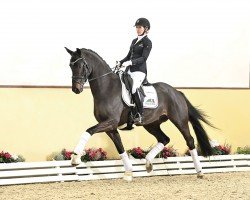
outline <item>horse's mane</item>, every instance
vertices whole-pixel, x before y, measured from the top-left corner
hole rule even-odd
[[[102,60],[105,64],[106,65],[110,68],[106,61],[97,53],[94,51],[90,49],[83,48],[80,50],[82,50],[93,53],[94,54],[99,58],[101,59],[101,62]]]

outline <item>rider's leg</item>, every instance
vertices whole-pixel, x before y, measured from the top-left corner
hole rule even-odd
[[[130,110],[128,114],[127,126],[125,128],[119,129],[122,130],[131,130],[135,127],[133,127],[134,122],[133,117],[133,112]]]
[[[140,87],[142,83],[145,78],[146,74],[142,72],[139,71],[131,72],[129,69],[128,73],[131,77],[133,79],[132,94],[134,94],[139,87]]]
[[[137,108],[138,114],[137,112],[135,119],[136,117],[135,122],[136,120],[140,123],[142,123],[143,113],[143,105],[140,99],[139,95],[139,91],[137,90],[136,92],[132,94],[132,97],[135,104]]]
[[[140,123],[142,123],[143,108],[143,104],[140,99],[139,96],[138,88],[140,87],[142,83],[145,78],[146,74],[142,72],[138,71],[134,72],[132,72],[129,70],[128,72],[133,80],[132,95],[133,100],[136,106],[137,110],[139,114],[137,119],[135,119],[136,122],[136,120]]]

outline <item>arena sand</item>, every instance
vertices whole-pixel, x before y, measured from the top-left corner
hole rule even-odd
[[[246,200],[250,200],[250,172],[237,172],[233,173],[224,173],[206,174],[204,179],[197,179],[195,175],[158,176],[153,177],[135,178],[132,182],[128,183],[121,179],[102,180],[75,182],[51,183],[18,185],[10,186],[0,186],[0,200],[39,200],[71,200],[78,199],[89,200],[93,199],[98,200],[143,200],[152,199],[159,200],[163,199],[174,200],[178,199],[185,200],[218,200],[216,199],[225,200],[233,200],[237,199]]]

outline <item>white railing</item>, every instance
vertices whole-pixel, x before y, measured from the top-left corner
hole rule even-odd
[[[55,182],[72,181],[119,178],[123,177],[124,169],[122,162],[119,160],[108,160],[106,161],[95,161],[84,163],[76,167],[72,167],[69,161],[57,161],[35,162],[0,164],[0,185],[24,184],[29,183]],[[171,158],[163,159],[159,158],[154,160],[154,171],[148,174],[145,169],[145,160],[132,159],[133,169],[133,176],[136,177],[146,176],[167,175],[190,174],[196,174],[191,157],[169,157]],[[209,158],[200,157],[200,158],[204,173],[230,172],[241,171],[250,171],[250,155],[225,155],[221,156],[213,156]]]

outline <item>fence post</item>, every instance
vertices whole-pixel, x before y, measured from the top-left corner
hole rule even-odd
[[[61,172],[60,167],[58,164],[55,168],[57,169],[59,178],[60,178],[60,182],[65,182],[63,180],[63,176]]]

